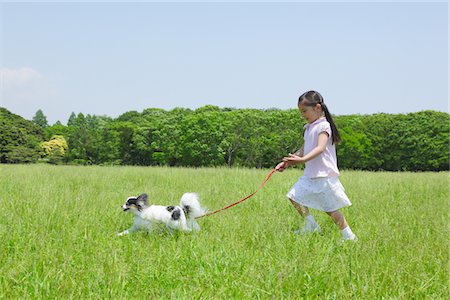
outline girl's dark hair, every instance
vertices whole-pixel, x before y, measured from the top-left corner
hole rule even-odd
[[[341,139],[339,132],[333,120],[332,116],[324,102],[323,98],[319,92],[315,91],[309,91],[304,93],[299,97],[298,104],[299,106],[304,101],[304,105],[313,107],[317,105],[318,104],[320,104],[325,114],[326,119],[330,124],[332,132],[332,141],[334,145],[334,143],[338,143],[342,140]]]

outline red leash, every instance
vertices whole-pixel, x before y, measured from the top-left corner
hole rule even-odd
[[[251,194],[231,204],[219,209],[209,213],[203,215],[195,218],[198,219],[207,216],[209,216],[232,207],[248,199],[254,195],[263,187],[264,187],[267,182],[274,173],[279,170],[277,165],[277,167],[270,171],[266,178],[259,188]]]

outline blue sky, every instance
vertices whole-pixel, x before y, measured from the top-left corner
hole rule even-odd
[[[102,2],[4,2],[0,4],[1,31],[0,50],[2,83],[1,106],[29,119],[41,108],[51,124],[57,120],[66,123],[71,112],[116,117],[125,112],[153,107],[168,109],[176,107],[197,108],[207,104],[239,108],[295,108],[298,95],[312,88],[321,92],[333,114],[408,113],[427,109],[448,111],[448,5],[447,1],[435,2],[245,2]]]

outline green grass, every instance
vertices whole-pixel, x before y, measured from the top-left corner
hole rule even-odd
[[[148,168],[130,167],[79,167],[36,165],[0,165],[0,299],[18,298],[169,299],[288,299],[311,298],[337,299],[424,298],[447,298],[449,291],[448,203],[449,195],[449,173],[381,173],[342,171],[341,180],[354,206],[342,210],[359,239],[357,243],[340,243],[340,232],[324,213],[312,211],[323,230],[323,235],[297,236],[292,233],[303,223],[284,195],[302,173],[294,169],[274,174],[266,186],[252,198],[233,208],[199,220],[202,230],[196,234],[170,234],[162,229],[150,235],[144,232],[117,238],[117,233],[130,227],[133,216],[122,212],[120,207],[128,196],[145,192],[158,204],[177,204],[182,193],[192,191],[200,193],[202,204],[211,211],[231,203],[255,190],[261,183],[269,170]]]

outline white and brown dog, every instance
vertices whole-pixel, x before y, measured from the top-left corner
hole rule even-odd
[[[193,230],[198,231],[200,228],[195,218],[205,214],[205,210],[200,205],[198,195],[194,193],[185,193],[180,200],[180,206],[149,205],[147,201],[148,196],[145,194],[129,197],[126,202],[121,208],[125,211],[131,211],[134,215],[134,223],[130,228],[118,234],[120,236],[125,235],[140,230],[144,230],[151,232],[155,224],[160,223],[165,224],[170,230],[191,231]]]

